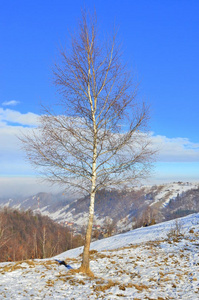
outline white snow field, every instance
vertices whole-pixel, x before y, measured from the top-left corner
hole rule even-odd
[[[0,299],[69,299],[73,300],[82,299],[132,299],[136,300],[151,299],[180,299],[189,300],[199,299],[199,214],[194,214],[183,218],[135,230],[92,243],[91,248],[91,269],[95,276],[92,278],[79,273],[72,272],[64,267],[57,264],[53,258],[42,260],[31,260],[20,262],[11,262],[0,263]],[[63,259],[74,268],[79,268],[81,261],[81,256],[82,248],[78,248],[59,254],[56,258]]]

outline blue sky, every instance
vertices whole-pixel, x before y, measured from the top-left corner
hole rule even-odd
[[[103,37],[107,32],[111,33],[115,24],[118,29],[118,38],[122,43],[125,61],[139,83],[140,81],[139,97],[143,99],[150,104],[151,116],[150,129],[153,134],[154,143],[161,149],[155,166],[151,181],[199,180],[199,132],[198,128],[199,94],[199,21],[198,15],[199,7],[199,1],[195,0],[165,0],[159,1],[149,0],[103,0],[87,1],[75,0],[71,1],[63,0],[44,0],[40,1],[12,0],[0,1],[0,36],[1,40],[0,55],[0,178],[0,189],[6,189],[6,181],[10,185],[10,178],[22,178],[26,180],[35,174],[25,160],[16,136],[19,132],[27,129],[27,127],[36,125],[36,118],[40,111],[40,103],[52,103],[56,101],[58,96],[52,82],[52,66],[58,55],[59,46],[70,43],[70,33],[74,32],[81,14],[81,7],[93,11],[94,7],[97,13],[99,30]]]

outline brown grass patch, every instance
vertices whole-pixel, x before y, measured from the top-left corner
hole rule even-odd
[[[147,285],[141,284],[140,285],[136,284],[132,284],[132,285],[128,287],[135,287],[139,292],[140,290],[140,292],[144,290],[149,289],[149,287]]]
[[[97,256],[97,258],[104,259],[102,258],[107,258],[107,255],[106,255],[102,253],[98,253]]]
[[[115,282],[111,280],[107,280],[109,281],[106,283],[104,283],[100,285],[100,284],[95,284],[97,285],[93,286],[93,290],[96,292],[98,291],[99,293],[99,291],[103,292],[109,289],[114,286],[119,285],[118,282]],[[97,283],[97,281],[95,282]]]
[[[159,271],[160,276],[161,278],[165,276],[165,274],[161,271]]]
[[[47,279],[46,286],[46,287],[50,287],[54,286],[54,280],[49,279],[48,281]]]
[[[75,258],[67,258],[66,256],[65,261],[69,262],[68,261],[70,262],[68,263],[75,263],[79,262],[79,259]]]
[[[89,268],[84,268],[83,266],[79,266],[81,267],[77,269],[73,269],[69,270],[68,274],[83,273],[81,274],[86,275],[91,278],[95,278],[94,274],[93,273]]]
[[[89,253],[90,255],[98,253],[98,251],[93,249],[94,250],[90,250]]]
[[[116,264],[116,262],[111,260],[110,263],[112,264]]]
[[[35,267],[35,262],[31,260],[25,260],[23,261],[19,261],[15,263],[11,263],[2,267],[2,271],[0,272],[10,272],[14,271],[18,269],[26,269],[26,267],[25,266],[21,266],[21,264],[25,263],[30,267],[32,268]]]
[[[85,282],[83,280],[74,278],[72,279],[71,279],[68,281],[70,285],[77,286],[81,284],[81,285],[85,285]]]
[[[90,249],[89,254],[91,260],[95,259],[97,254],[98,254],[98,251],[96,250],[91,250]]]
[[[137,289],[137,290],[141,292],[142,291],[148,289],[149,287],[143,284],[137,285],[139,284],[134,284],[129,282],[128,284],[121,284],[120,282],[116,281],[108,280],[108,282],[103,280],[104,279],[101,279],[95,282],[96,285],[93,286],[93,291],[96,292],[104,292],[114,286],[118,286],[119,289],[125,292],[126,288],[133,288],[133,287]]]
[[[61,280],[61,281],[65,282],[67,281],[70,285],[77,286],[81,284],[81,285],[85,285],[85,281],[83,279],[79,279],[74,276],[73,276],[75,272],[69,272],[71,271],[67,272],[67,274],[60,274],[56,275],[56,279],[57,278],[55,281]]]
[[[140,246],[139,244],[131,244],[128,246],[126,246],[115,249],[107,250],[110,252],[118,251],[123,250],[130,249],[134,249]]]
[[[165,282],[171,281],[171,279],[167,277],[165,277],[160,281]]]

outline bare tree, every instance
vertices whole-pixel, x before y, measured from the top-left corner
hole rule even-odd
[[[9,241],[13,236],[13,234],[10,234],[8,230],[10,228],[4,224],[3,219],[3,214],[0,214],[0,249],[8,243]]]
[[[112,235],[113,231],[116,227],[116,222],[109,217],[106,217],[105,221],[105,225],[107,236],[110,237]]]
[[[138,180],[147,176],[153,152],[150,140],[146,130],[148,119],[148,110],[143,103],[139,104],[136,100],[137,87],[133,82],[122,61],[119,47],[116,42],[116,34],[107,42],[99,41],[96,23],[96,18],[87,18],[86,14],[83,14],[78,34],[72,37],[71,47],[68,51],[61,49],[60,54],[61,61],[55,65],[54,72],[55,82],[62,97],[59,103],[61,104],[59,112],[55,113],[51,109],[45,108],[45,112],[40,116],[40,126],[32,134],[21,139],[28,156],[33,165],[40,168],[40,172],[49,180],[54,183],[59,183],[65,186],[71,186],[75,189],[79,189],[90,195],[90,202],[88,222],[85,241],[81,271],[89,273],[89,253],[94,213],[94,205],[96,192],[103,187],[132,186]]]
[[[46,258],[46,226],[43,226],[42,231],[42,235],[41,240],[42,244],[42,248],[43,252],[42,250],[43,254],[42,257],[45,258]]]

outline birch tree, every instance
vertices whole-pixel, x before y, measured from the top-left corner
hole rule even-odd
[[[137,87],[123,63],[119,47],[116,40],[116,34],[106,41],[100,39],[95,18],[88,18],[83,14],[78,33],[71,38],[71,46],[69,50],[61,49],[60,54],[60,61],[54,67],[54,75],[55,83],[61,95],[60,105],[58,113],[53,112],[52,109],[46,108],[44,113],[40,117],[40,126],[30,135],[22,138],[23,144],[29,158],[33,165],[39,168],[40,172],[49,180],[54,183],[58,183],[66,187],[71,187],[75,190],[79,190],[90,195],[90,202],[88,224],[86,232],[81,271],[89,273],[89,252],[91,239],[94,211],[95,195],[99,189],[108,187],[113,188],[120,186],[131,187],[139,180],[147,176],[149,171],[153,153],[149,136],[146,129],[148,121],[148,110],[144,104],[136,101]]]

